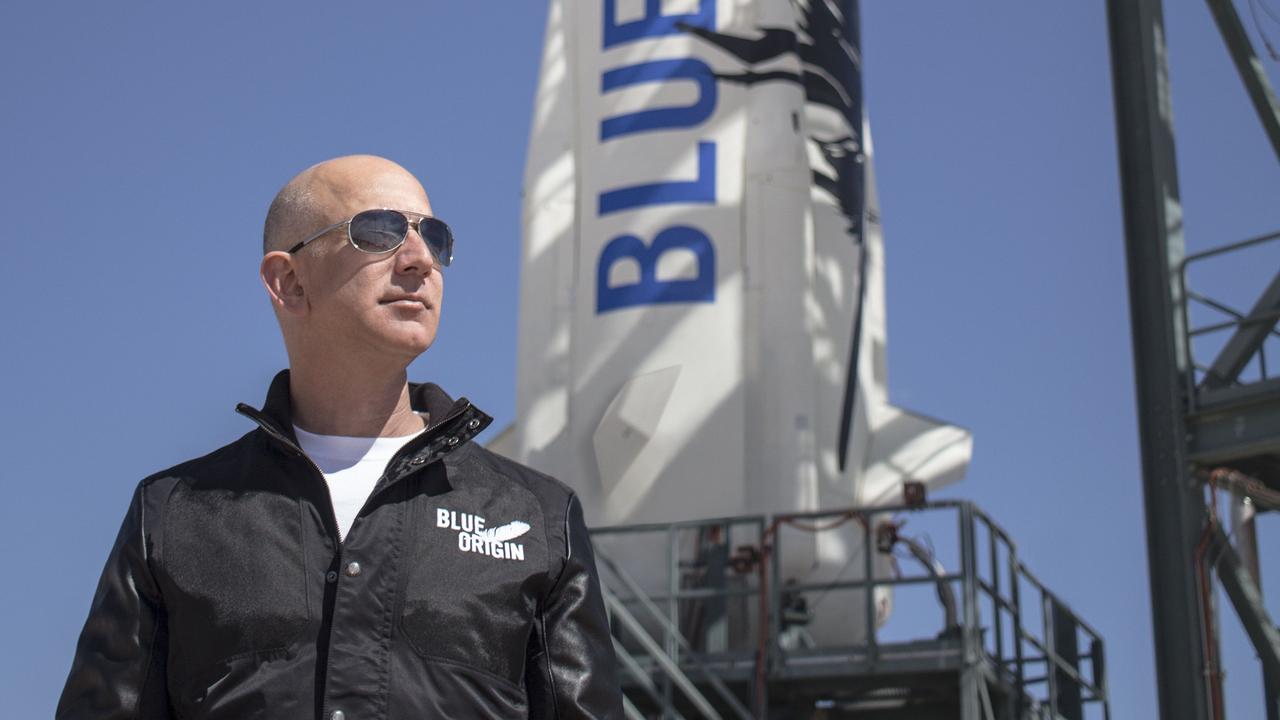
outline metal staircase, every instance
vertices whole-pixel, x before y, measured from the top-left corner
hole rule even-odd
[[[683,718],[672,696],[673,689],[679,689],[689,705],[700,714],[694,716],[719,720],[724,717],[681,668],[678,660],[663,649],[641,622],[606,585],[604,595],[612,626],[634,639],[644,649],[646,664],[630,652],[624,643],[615,637],[614,646],[622,669],[653,707],[657,708],[661,717]],[[607,555],[599,554],[596,559],[607,568],[637,602],[649,620],[657,625],[668,642],[673,642],[699,676],[730,712],[726,717],[752,720],[753,716],[717,675],[705,666],[683,635],[674,627],[627,573]],[[628,698],[626,703],[628,716],[636,719],[645,717]],[[662,680],[661,687],[653,680],[653,667],[659,672]]]

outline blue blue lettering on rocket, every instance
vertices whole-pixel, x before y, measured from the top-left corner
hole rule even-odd
[[[715,258],[714,247],[709,237],[699,229],[688,226],[672,226],[659,232],[650,246],[634,235],[624,235],[613,238],[603,247],[597,269],[597,314],[633,306],[666,303],[714,302],[715,290]],[[659,281],[656,276],[657,261],[663,253],[675,249],[691,251],[697,258],[697,274],[694,278]],[[639,265],[640,277],[637,283],[615,287],[608,286],[609,272],[615,263],[624,259],[633,259]]]
[[[626,66],[607,71],[601,77],[601,93],[608,93],[614,90],[638,84],[676,80],[692,80],[698,84],[698,100],[691,105],[643,110],[605,118],[600,125],[600,138],[602,142],[622,135],[650,131],[693,127],[707,120],[713,114],[717,100],[717,83],[711,68],[703,61],[692,58],[653,61]]]
[[[715,302],[715,245],[703,231],[683,224],[659,230],[650,246],[634,235],[621,235],[610,240],[603,248],[597,264],[597,314],[628,307],[665,303]],[[689,106],[647,109],[606,118],[600,124],[600,142],[629,134],[694,127],[708,120],[715,111],[718,90],[713,72],[707,64],[693,57],[639,63],[607,71],[601,77],[601,94],[638,84],[674,80],[694,81],[698,86],[698,100]],[[714,142],[697,143],[697,169],[693,180],[669,181],[627,186],[598,194],[598,215],[673,203],[716,204],[716,146]],[[603,49],[630,42],[678,34],[689,28],[716,29],[715,0],[699,0],[696,13],[662,15],[662,0],[645,0],[642,18],[618,24],[616,0],[603,0]],[[672,250],[693,252],[697,260],[696,277],[659,281],[656,274],[657,262],[664,253]],[[640,270],[638,283],[609,288],[608,275],[617,262],[629,259],[636,262]]]
[[[681,203],[714,204],[716,188],[716,147],[714,142],[698,142],[697,174],[694,180],[684,181],[670,181],[630,186],[602,192],[598,197],[598,216],[626,210],[655,205]]]
[[[682,32],[676,24],[682,22],[691,26],[715,31],[715,16],[716,0],[699,0],[697,12],[691,14],[665,15],[661,14],[661,0],[645,0],[645,8],[643,18],[618,24],[616,19],[617,13],[616,5],[618,0],[603,0],[603,48],[607,49],[617,45],[642,39],[675,34]]]

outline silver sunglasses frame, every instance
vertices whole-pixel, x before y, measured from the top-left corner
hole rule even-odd
[[[350,233],[350,225],[356,216],[373,211],[387,211],[399,213],[406,218],[411,228],[421,236],[420,223],[425,219],[432,219],[442,223],[452,238],[452,232],[447,223],[431,215],[392,208],[370,208],[358,212],[344,220],[321,229],[302,241],[296,244],[285,252],[292,255],[313,241],[337,229],[345,227],[348,243],[359,252],[376,255],[389,253],[399,249],[407,239],[407,233],[396,246],[386,250],[376,251],[365,250],[356,244]],[[428,249],[432,254],[433,258],[442,266],[447,267],[452,261],[452,247],[449,259],[440,259],[428,244]]]

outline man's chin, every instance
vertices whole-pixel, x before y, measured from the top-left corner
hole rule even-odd
[[[410,357],[415,358],[425,352],[433,343],[434,337],[419,336],[415,337],[399,337],[391,340],[387,343],[388,349],[393,351],[397,354]]]
[[[371,361],[381,356],[389,360],[394,359],[403,362],[407,365],[431,347],[436,338],[436,324],[432,322],[402,322],[375,322],[363,324],[363,327],[351,328],[356,331],[347,335],[347,342],[356,342],[363,346],[364,354],[372,355]]]
[[[435,336],[434,332],[429,334],[423,333],[410,337],[401,338],[397,344],[404,354],[415,358],[427,351],[434,342]]]

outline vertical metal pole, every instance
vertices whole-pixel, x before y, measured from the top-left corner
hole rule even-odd
[[[987,529],[989,544],[989,558],[993,599],[992,604],[993,619],[995,634],[995,655],[997,667],[1002,672],[1006,669],[1003,652],[1003,612],[997,546],[997,536],[992,524],[984,519],[984,525]]]
[[[675,527],[669,524],[667,528],[668,562],[668,612],[669,628],[678,628],[678,606],[677,595],[680,583],[679,572],[679,551]],[[671,720],[671,710],[674,706],[674,699],[672,677],[670,673],[663,673],[663,697],[665,704],[662,715],[665,720]],[[664,629],[664,649],[668,657],[675,658],[674,652],[676,643],[669,630]]]
[[[767,718],[769,705],[769,678],[772,667],[771,661],[776,658],[785,667],[786,659],[782,652],[779,637],[782,630],[782,616],[781,587],[782,577],[780,561],[782,549],[780,543],[781,532],[775,530],[771,540],[770,565],[768,571],[768,592],[766,596],[771,623],[767,649],[769,654],[765,659],[765,670],[762,687],[759,694],[762,700],[761,719]],[[767,532],[767,528],[773,527],[772,519],[766,517],[761,522],[761,538]]]
[[[1055,597],[1050,597],[1050,606],[1053,624],[1052,628],[1054,653],[1062,662],[1061,669],[1056,668],[1052,671],[1056,676],[1056,712],[1065,720],[1084,720],[1082,684],[1064,671],[1068,667],[1079,675],[1084,675],[1080,671],[1079,634],[1079,625],[1074,615]]]
[[[973,506],[969,503],[963,503],[958,507],[959,513],[962,585],[963,599],[963,626],[961,634],[963,649],[963,665],[960,678],[960,720],[980,720],[981,714],[979,683],[985,682],[980,669],[980,646],[977,610],[976,573],[976,547]]]
[[[1053,619],[1050,608],[1050,599],[1046,591],[1041,587],[1040,592],[1042,623],[1042,639],[1046,650],[1045,655],[1046,661],[1045,665],[1048,690],[1048,697],[1050,716],[1056,719],[1058,715],[1058,703],[1059,695],[1056,653],[1056,638],[1053,625]]]
[[[871,530],[872,516],[862,513],[863,528],[864,577],[868,584],[864,587],[865,607],[866,639],[868,650],[868,659],[873,667],[878,661],[878,651],[876,627],[875,589],[876,591],[872,549],[873,542]]]
[[[1014,649],[1016,669],[1016,685],[1014,717],[1020,719],[1025,699],[1025,664],[1023,648],[1023,641],[1024,633],[1022,623],[1020,595],[1020,568],[1015,548],[1010,541],[1008,554],[1010,570],[1011,595],[1014,641]]]
[[[1091,645],[1091,664],[1096,686],[1101,689],[1101,693],[1103,712],[1103,720],[1111,720],[1110,709],[1110,699],[1109,684],[1106,672],[1106,663],[1105,642],[1100,638],[1096,638]]]
[[[976,639],[979,628],[977,605],[977,583],[976,579],[977,569],[974,512],[972,503],[963,503],[960,508],[962,565],[963,569],[964,615],[965,629]],[[970,644],[973,661],[977,659],[980,646],[976,641]]]
[[[1124,216],[1138,418],[1140,435],[1150,581],[1160,717],[1166,720],[1209,717],[1204,673],[1204,631],[1194,572],[1194,550],[1206,516],[1201,490],[1191,481],[1186,455],[1183,343],[1187,342],[1179,308],[1182,290],[1176,279],[1184,252],[1161,0],[1108,0],[1112,74]]]

